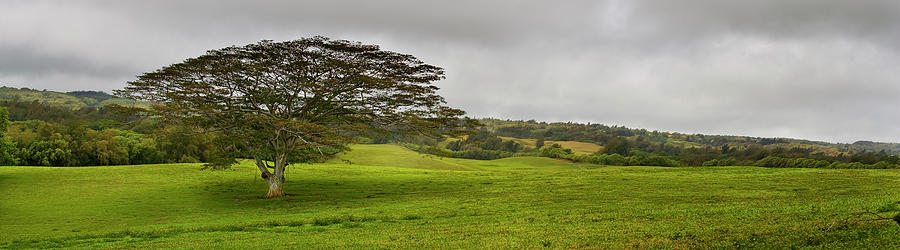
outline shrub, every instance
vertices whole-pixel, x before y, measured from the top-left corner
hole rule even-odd
[[[739,165],[736,163],[738,163],[736,159],[732,157],[728,157],[730,158],[714,159],[710,160],[702,163],[702,166],[734,166]]]
[[[874,164],[866,164],[858,162],[842,163],[844,162],[829,162],[825,160],[820,160],[804,158],[787,158],[771,156],[768,156],[755,162],[753,165],[761,167],[780,168],[821,168],[844,169],[877,169],[898,168],[898,166],[884,161],[881,161]]]
[[[674,167],[681,166],[681,163],[668,157],[664,156],[654,155],[643,157],[638,157],[638,161],[636,165],[645,166],[657,166]]]
[[[504,151],[495,150],[470,149],[472,150],[458,151],[451,151],[451,157],[456,158],[474,159],[481,160],[491,160],[509,157],[513,155],[513,153]]]
[[[539,155],[545,157],[563,159],[570,159],[573,157],[569,155],[573,154],[572,153],[571,149],[562,148],[559,144],[554,144],[550,145],[546,145],[541,147]]]

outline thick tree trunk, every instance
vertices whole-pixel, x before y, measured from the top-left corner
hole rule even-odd
[[[276,157],[274,173],[270,172],[266,163],[260,159],[256,159],[257,165],[261,172],[261,178],[267,181],[269,185],[269,190],[265,196],[265,198],[272,198],[281,197],[285,195],[283,191],[283,185],[285,181],[284,174],[284,169],[285,161],[286,157],[282,156]]]
[[[265,198],[274,198],[284,196],[283,188],[284,178],[273,175],[266,179],[269,185],[269,189],[267,194],[266,194]]]

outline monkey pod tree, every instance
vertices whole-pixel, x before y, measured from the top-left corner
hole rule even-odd
[[[142,111],[161,118],[163,122],[196,128],[201,132],[216,133],[218,152],[211,165],[230,166],[238,156],[254,159],[262,177],[269,185],[268,198],[283,196],[284,173],[287,166],[294,163],[322,160],[347,148],[351,134],[366,131],[387,131],[416,132],[432,135],[459,131],[464,111],[448,107],[432,83],[444,78],[442,68],[426,64],[410,55],[381,50],[378,46],[321,37],[282,42],[264,41],[254,44],[210,50],[206,54],[141,75],[116,94],[129,98],[150,101],[154,105]]]

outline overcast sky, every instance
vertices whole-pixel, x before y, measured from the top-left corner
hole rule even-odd
[[[590,122],[676,132],[802,138],[838,142],[865,140],[900,142],[900,1],[754,0],[628,1],[504,1],[425,1],[421,0],[353,1],[182,1],[69,1],[1,0],[0,5],[0,85],[66,91],[119,89],[135,76],[222,47],[252,43],[262,39],[287,40],[317,35],[381,45],[383,49],[406,53],[446,69],[448,78],[437,83],[450,105],[466,109],[471,116],[510,119]]]

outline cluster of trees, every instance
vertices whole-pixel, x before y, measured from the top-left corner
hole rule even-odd
[[[564,159],[576,162],[580,162],[605,165],[620,166],[665,166],[669,167],[682,166],[683,164],[669,157],[657,155],[645,154],[626,156],[615,153],[608,154],[599,152],[595,154],[575,154],[569,149],[563,148],[556,143],[551,145],[546,145],[540,148],[539,155],[545,157]]]
[[[36,102],[20,102],[6,101],[0,109],[0,165],[61,166],[92,166],[192,162],[202,162],[208,160],[212,150],[211,143],[215,134],[195,134],[187,128],[172,126],[163,126],[153,119],[143,119],[139,117],[123,115],[104,108],[96,108],[90,107],[74,110],[50,106]]]
[[[505,141],[489,132],[487,130],[481,129],[469,135],[465,139],[459,140],[453,140],[447,143],[445,147],[450,152],[445,152],[444,155],[455,158],[477,159],[488,160],[509,157],[521,152],[525,151],[525,147],[514,141],[507,140]]]
[[[3,107],[0,107],[0,165],[16,165],[17,161],[16,158],[16,146],[6,135],[7,127],[9,126],[8,113],[7,109]]]
[[[526,126],[497,126],[497,120],[491,119],[482,120],[485,127],[462,139],[452,139],[442,147],[436,147],[437,143],[427,144],[407,144],[407,147],[417,151],[446,157],[488,160],[516,156],[541,156],[595,164],[625,166],[754,166],[786,168],[900,168],[900,156],[881,151],[877,152],[865,151],[842,152],[831,154],[824,152],[817,146],[789,144],[793,147],[760,143],[732,145],[726,143],[719,146],[685,145],[669,141],[655,142],[653,138],[617,127],[612,128],[624,135],[633,134],[629,137],[595,131],[595,138],[603,138],[603,149],[592,154],[578,154],[557,144],[543,145],[544,137],[556,140],[572,135],[587,134],[585,128],[590,126],[568,123],[552,125],[547,123],[548,129],[536,129],[547,133],[536,134],[538,148],[526,148],[512,140],[501,140],[500,135],[517,135],[509,131],[518,131],[524,133],[524,128],[537,123],[525,122]],[[489,131],[491,127],[506,131],[506,133]],[[779,143],[777,139],[767,140],[762,139],[766,143]],[[603,125],[589,125],[599,127]],[[525,134],[536,133],[531,131]],[[513,124],[524,124],[520,122]]]
[[[618,127],[609,127],[615,133],[605,133],[585,128],[604,126],[568,123],[558,124],[546,124],[546,128],[523,129],[538,123],[525,122],[523,126],[498,126],[493,120],[483,120],[484,127],[460,139],[451,139],[441,144],[437,141],[421,137],[404,137],[408,147],[418,151],[447,157],[488,160],[516,156],[541,156],[580,162],[609,165],[686,166],[733,166],[737,165],[785,168],[896,168],[900,163],[900,156],[881,151],[842,152],[837,154],[826,154],[813,147],[778,147],[774,145],[750,144],[711,146],[685,145],[668,141],[658,142],[651,136]],[[65,166],[91,166],[137,164],[211,162],[217,152],[216,133],[199,133],[187,126],[163,125],[157,120],[113,111],[109,108],[86,107],[75,110],[34,102],[1,101],[0,117],[0,165]],[[590,137],[602,141],[603,149],[593,154],[577,154],[558,145],[542,145],[543,139],[584,138]],[[502,140],[499,135],[518,135],[537,133],[539,147],[528,148],[512,140]],[[360,141],[371,143],[397,142],[388,135]],[[491,132],[492,126],[506,132]],[[588,136],[591,131],[596,135]]]
[[[551,123],[530,121],[516,121],[493,119],[482,119],[481,122],[486,125],[486,128],[500,136],[504,136],[520,138],[546,138],[547,140],[592,142],[603,145],[618,137],[632,138],[641,137],[645,140],[654,144],[664,144],[683,147],[708,147],[718,148],[727,144],[733,147],[741,148],[752,145],[763,146],[774,146],[783,147],[793,145],[801,145],[817,147],[843,153],[867,151],[874,152],[885,150],[890,154],[900,153],[900,144],[893,143],[878,143],[862,141],[851,144],[831,143],[798,139],[782,138],[767,138],[740,136],[690,134],[671,132],[649,131],[645,129],[634,129],[621,126],[611,126],[600,124],[584,124],[569,122],[557,122]]]
[[[484,160],[490,160],[516,156],[532,156],[537,155],[537,150],[533,149],[529,149],[514,141],[504,140],[485,130],[482,129],[473,131],[468,135],[461,138],[455,138],[443,140],[424,140],[412,138],[400,138],[399,144],[407,148],[417,152],[435,155],[443,157]]]
[[[789,158],[770,156],[768,156],[755,162],[752,165],[763,167],[780,168],[824,168],[857,169],[889,169],[900,168],[900,165],[886,161],[880,161],[870,164],[859,162],[845,162],[822,160],[803,158]]]
[[[900,157],[883,150],[876,152],[864,150],[857,150],[844,144],[834,144],[782,138],[761,138],[730,136],[691,135],[653,131],[597,124],[557,123],[547,123],[531,121],[507,121],[492,119],[481,120],[494,135],[522,138],[533,138],[553,140],[567,140],[597,143],[605,148],[593,155],[579,155],[560,152],[551,148],[545,156],[567,159],[580,162],[589,162],[610,165],[645,165],[654,164],[664,166],[684,165],[691,166],[718,166],[751,165],[771,167],[819,167],[842,168],[890,168],[900,164]],[[774,165],[771,159],[788,159]],[[856,142],[855,147],[866,146]],[[621,158],[634,157],[626,161]]]
[[[111,99],[116,98],[116,97],[107,93],[100,91],[74,91],[70,92],[67,92],[66,94],[80,98],[84,99],[87,98],[94,100],[94,102],[98,103]]]
[[[487,131],[482,129],[468,136],[463,140],[458,140],[452,141],[447,144],[446,148],[455,151],[460,151],[480,149],[483,150],[497,150],[515,153],[525,149],[522,145],[514,141],[505,141]]]
[[[889,154],[885,151],[873,152],[866,151],[858,152],[840,153],[836,155],[829,155],[815,152],[815,149],[806,147],[781,148],[767,149],[760,146],[753,146],[741,149],[724,145],[718,150],[705,149],[703,156],[704,160],[700,166],[733,166],[737,165],[785,168],[865,168],[872,169],[897,168],[900,163],[900,156]]]

